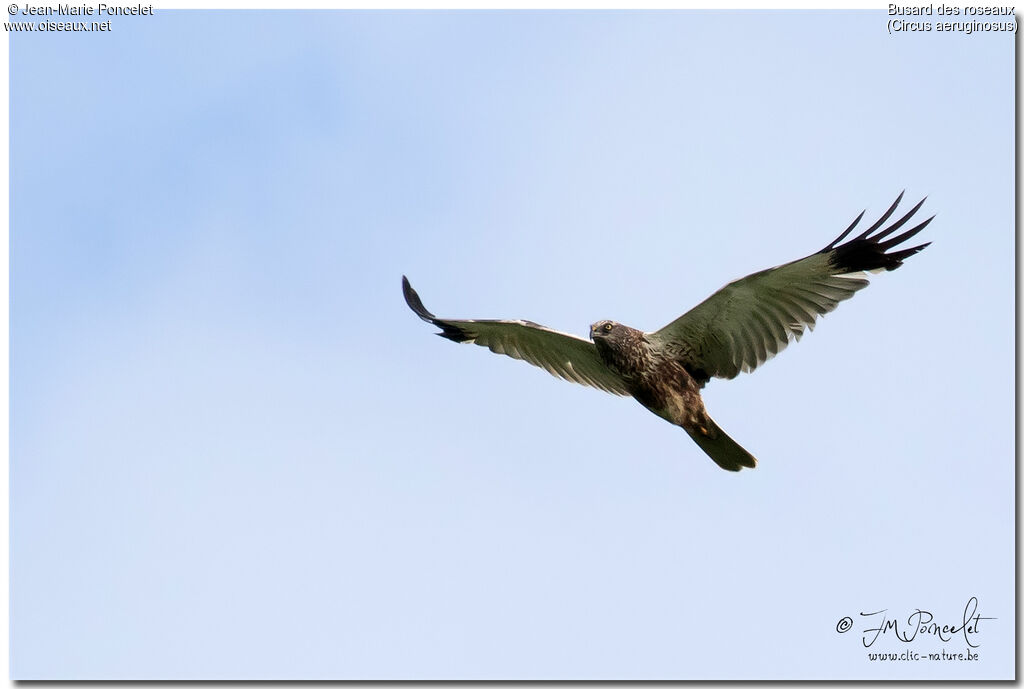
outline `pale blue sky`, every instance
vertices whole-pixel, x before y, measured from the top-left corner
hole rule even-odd
[[[154,18],[116,19],[111,34],[11,34],[11,671],[14,678],[1012,678],[1014,638],[1013,36],[888,35],[885,13],[159,12]],[[525,364],[436,338],[402,303],[399,277],[407,273],[428,307],[444,317],[523,317],[578,334],[603,317],[654,330],[731,279],[821,249],[864,207],[873,221],[905,187],[911,204],[926,194],[931,247],[873,285],[756,373],[707,387],[710,414],[762,464],[735,476],[721,471],[681,432],[630,401],[559,381]],[[925,607],[952,624],[972,595],[992,621],[978,633],[977,662],[870,663],[857,629],[837,635],[838,619],[888,607],[899,618]],[[963,641],[898,643],[889,636],[870,650],[962,653]]]

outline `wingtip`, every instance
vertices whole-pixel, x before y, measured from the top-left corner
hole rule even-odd
[[[901,192],[897,199],[881,217],[863,233],[844,244],[834,242],[822,252],[830,253],[831,265],[838,271],[848,272],[885,270],[890,271],[900,267],[905,259],[923,249],[927,244],[891,252],[889,250],[908,240],[920,232],[934,219],[933,215],[911,229],[891,238],[886,239],[902,227],[919,211],[927,197],[920,201],[901,217],[893,222],[886,228],[879,230],[891,216],[903,198],[905,192]]]
[[[407,304],[413,312],[423,320],[429,322],[433,322],[435,318],[424,306],[421,299],[418,294],[412,287],[407,277],[403,275],[402,279],[403,295]]]

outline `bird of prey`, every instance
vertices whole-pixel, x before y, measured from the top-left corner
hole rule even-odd
[[[816,320],[868,285],[867,272],[891,271],[901,266],[903,261],[931,243],[896,249],[927,226],[934,216],[893,237],[921,208],[924,199],[897,220],[883,228],[902,200],[903,193],[873,225],[845,243],[841,243],[862,220],[863,210],[846,230],[821,250],[802,259],[757,272],[730,283],[658,331],[645,332],[605,319],[590,326],[590,340],[564,333],[524,320],[461,320],[438,318],[428,311],[404,275],[402,283],[406,303],[422,319],[442,329],[438,335],[456,342],[468,342],[487,347],[493,352],[529,362],[558,377],[618,395],[629,395],[660,418],[683,428],[705,453],[726,471],[756,467],[756,459],[730,437],[708,416],[700,391],[712,377],[730,379],[756,368],[814,327]]]

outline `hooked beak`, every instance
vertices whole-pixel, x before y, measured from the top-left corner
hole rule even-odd
[[[593,339],[600,333],[600,328],[599,330],[598,324],[592,324],[590,327],[590,338]]]

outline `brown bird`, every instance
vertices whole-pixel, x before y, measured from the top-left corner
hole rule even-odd
[[[403,293],[408,306],[422,319],[442,329],[438,335],[457,342],[471,342],[538,366],[558,377],[620,395],[630,395],[656,415],[680,427],[723,469],[733,471],[756,466],[755,458],[731,438],[709,417],[699,392],[712,377],[731,379],[758,366],[814,327],[816,318],[834,310],[841,303],[869,284],[865,272],[892,271],[931,242],[908,248],[889,251],[919,233],[935,216],[890,239],[922,207],[923,199],[902,217],[879,231],[902,201],[903,193],[871,227],[847,242],[840,244],[862,219],[863,211],[841,235],[821,250],[802,259],[755,273],[727,284],[697,306],[659,330],[647,333],[609,320],[598,321],[589,328],[591,341],[523,320],[458,320],[437,318],[425,308],[417,293],[403,275]]]

